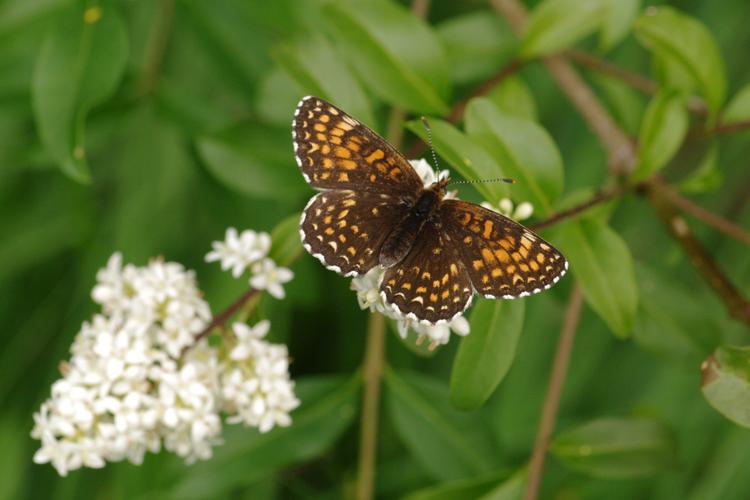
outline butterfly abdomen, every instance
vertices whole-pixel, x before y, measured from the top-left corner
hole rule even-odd
[[[437,193],[431,190],[425,190],[410,209],[400,223],[388,235],[381,248],[379,262],[382,266],[388,268],[400,262],[407,256],[425,223],[432,215],[438,207],[439,199]]]

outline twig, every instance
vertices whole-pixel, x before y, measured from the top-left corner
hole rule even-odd
[[[577,50],[569,50],[564,55],[570,60],[587,68],[600,73],[608,75],[625,83],[635,89],[647,94],[652,95],[658,91],[658,85],[651,80],[639,74],[623,68],[603,59],[583,51]],[[700,98],[696,96],[691,96],[688,100],[688,108],[691,112],[703,116],[708,116],[708,109],[704,101]]]
[[[565,210],[556,213],[541,221],[529,225],[528,227],[533,230],[539,230],[553,225],[563,220],[577,215],[593,207],[618,197],[637,187],[631,184],[624,184],[606,191],[602,191],[596,194],[588,200],[582,203]]]
[[[533,500],[537,498],[542,476],[547,449],[554,427],[564,382],[582,308],[582,294],[579,286],[575,284],[565,313],[564,320],[557,346],[547,392],[545,398],[539,426],[530,462],[529,471],[524,500]]]
[[[653,181],[645,182],[645,192],[654,209],[672,235],[680,244],[689,257],[694,266],[724,302],[730,315],[740,321],[750,325],[750,304],[717,266],[711,257],[693,234],[684,218],[677,213],[671,199],[660,183]]]
[[[699,125],[690,129],[687,135],[687,140],[695,140],[713,137],[720,135],[724,135],[750,129],[750,120],[741,120],[739,121],[722,123],[707,129],[703,126]]]
[[[654,177],[653,182],[658,184],[662,194],[669,199],[670,202],[684,211],[730,237],[749,246],[750,246],[750,233],[746,231],[742,228],[719,215],[700,206],[677,192],[662,179],[659,177]]]
[[[623,175],[631,172],[635,164],[635,153],[633,141],[623,132],[619,128],[588,85],[584,82],[571,65],[561,56],[552,56],[544,59],[544,64],[561,89],[568,97],[579,111],[589,127],[595,134],[606,151],[610,170],[615,173]],[[519,35],[523,30],[527,16],[526,9],[518,0],[491,0],[493,7],[504,16],[514,31]]]
[[[457,123],[462,119],[467,103],[472,99],[486,94],[504,80],[519,70],[526,62],[518,58],[510,61],[491,77],[481,84],[468,96],[454,104],[447,118],[447,120],[453,123]]]
[[[468,101],[474,98],[485,94],[491,90],[496,86],[523,66],[524,61],[516,59],[509,62],[490,78],[485,81],[466,97],[457,102],[452,106],[447,118],[448,122],[455,123],[461,121]],[[406,158],[414,158],[420,155],[426,148],[426,144],[419,138],[405,153]]]
[[[143,67],[137,86],[137,95],[142,96],[150,94],[155,88],[158,73],[162,63],[168,42],[171,29],[174,6],[174,0],[161,0],[156,3],[155,19],[150,31],[145,53]]]
[[[195,345],[203,338],[210,334],[215,328],[223,326],[229,318],[233,315],[244,305],[257,294],[259,293],[259,290],[252,288],[249,289],[234,302],[220,313],[213,317],[212,321],[195,337],[192,345],[186,346],[183,350],[182,355],[184,355],[191,347]]]
[[[372,313],[369,320],[367,336],[367,343],[363,368],[364,386],[361,419],[357,490],[357,500],[369,500],[373,498],[377,445],[378,421],[381,381],[384,360],[385,322],[384,316],[378,313]]]

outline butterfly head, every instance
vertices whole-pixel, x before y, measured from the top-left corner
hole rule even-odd
[[[442,199],[446,193],[446,186],[450,183],[450,179],[448,175],[445,175],[445,177],[441,178],[426,189],[432,191],[438,196],[438,199]]]

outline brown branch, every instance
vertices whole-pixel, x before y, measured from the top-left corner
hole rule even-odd
[[[222,327],[230,317],[234,315],[238,310],[257,294],[259,293],[259,290],[252,288],[249,289],[234,302],[220,313],[213,317],[211,321],[194,339],[193,344],[184,348],[182,354],[183,355],[195,345],[203,338],[210,334],[215,328]]]
[[[572,291],[565,315],[549,379],[548,389],[545,398],[539,426],[529,467],[529,471],[524,500],[533,500],[537,498],[542,476],[547,449],[555,424],[563,387],[582,308],[582,295],[579,285],[575,284]]]
[[[677,192],[660,177],[654,177],[652,182],[656,183],[664,196],[674,205],[698,219],[711,226],[730,237],[746,245],[750,246],[750,233],[742,228],[719,215],[704,208]]]
[[[519,59],[514,59],[510,61],[491,77],[481,84],[472,92],[468,96],[454,104],[447,118],[447,120],[453,123],[459,122],[463,117],[466,105],[472,99],[484,95],[494,88],[504,80],[519,70],[523,66],[525,62]]]
[[[619,80],[637,90],[649,95],[655,94],[659,88],[657,84],[651,80],[639,74],[620,67],[610,62],[596,56],[580,50],[571,50],[565,52],[565,56],[572,61],[591,70],[610,76]],[[700,98],[696,96],[691,96],[688,101],[688,108],[691,112],[703,116],[708,116],[708,109],[704,101]]]
[[[701,244],[695,237],[683,217],[678,214],[670,197],[660,183],[655,181],[646,181],[645,186],[645,193],[652,206],[671,234],[682,247],[697,270],[725,303],[729,313],[734,318],[750,326],[750,304],[719,268]]]
[[[686,140],[690,141],[714,137],[720,135],[724,135],[738,132],[750,129],[750,120],[741,120],[733,122],[722,123],[707,129],[703,126],[699,125],[690,129],[687,135]]]
[[[598,99],[596,95],[564,57],[560,56],[549,56],[542,61],[560,88],[568,97],[581,114],[588,126],[598,138],[607,153],[609,167],[612,172],[623,175],[631,172],[635,164],[635,148],[633,142],[618,126]],[[491,0],[493,7],[504,16],[514,31],[519,35],[523,31],[527,16],[526,8],[517,0]]]
[[[516,59],[510,61],[496,73],[477,87],[476,89],[467,96],[454,104],[447,116],[447,120],[452,123],[456,123],[462,120],[467,103],[472,99],[484,95],[523,66],[524,61]],[[411,159],[419,156],[426,148],[426,144],[421,139],[417,139],[405,153],[406,157]]]
[[[596,194],[588,200],[570,208],[556,213],[541,221],[528,225],[529,228],[536,231],[549,227],[565,219],[573,217],[593,207],[618,197],[637,187],[636,185],[628,184],[624,184],[606,191],[602,191]]]

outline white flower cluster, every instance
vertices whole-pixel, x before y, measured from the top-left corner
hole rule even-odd
[[[103,467],[107,461],[127,460],[139,465],[147,451],[156,452],[163,446],[189,462],[211,457],[213,445],[220,443],[221,422],[220,413],[227,413],[229,423],[242,422],[264,432],[276,425],[290,425],[289,412],[298,405],[288,371],[288,355],[285,347],[271,344],[261,338],[269,328],[267,322],[255,327],[249,341],[243,325],[236,325],[219,348],[210,347],[205,339],[195,340],[211,320],[210,311],[196,285],[193,272],[185,270],[180,264],[154,260],[144,267],[123,266],[121,254],[116,253],[99,273],[92,295],[103,311],[82,326],[71,348],[71,359],[61,366],[63,377],[53,384],[50,397],[35,415],[32,436],[42,442],[34,457],[36,463],[51,463],[62,476],[80,467]],[[240,346],[245,346],[242,356],[235,353]]]
[[[269,234],[264,232],[257,233],[251,230],[246,230],[239,234],[235,228],[231,227],[226,232],[225,240],[212,243],[213,250],[205,256],[207,262],[220,261],[222,269],[227,270],[231,268],[233,277],[238,278],[249,268],[251,272],[250,284],[253,288],[266,291],[277,299],[285,298],[285,292],[282,285],[290,281],[293,277],[293,272],[286,267],[278,267],[274,261],[267,256],[271,246],[271,238]]]
[[[532,204],[527,201],[521,203],[514,207],[513,201],[508,198],[503,198],[499,201],[498,206],[494,206],[487,202],[482,202],[481,205],[486,208],[498,212],[507,217],[517,221],[521,221],[530,218],[533,214],[534,209]]]

